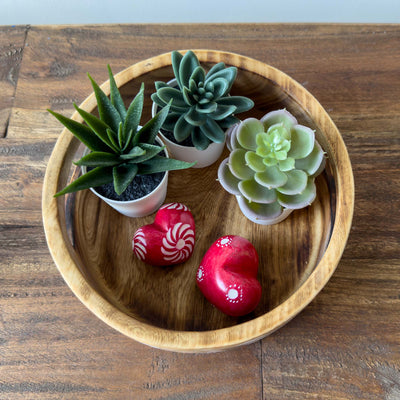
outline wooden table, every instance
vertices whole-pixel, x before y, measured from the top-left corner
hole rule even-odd
[[[382,399],[391,400],[400,399],[400,40],[400,25],[304,25],[230,24],[226,25],[131,25],[0,27],[0,399],[300,399]],[[46,164],[62,126],[47,113],[47,107],[71,116],[73,102],[80,103],[91,91],[87,71],[100,83],[107,79],[106,63],[110,63],[115,73],[136,62],[167,51],[186,48],[204,48],[231,51],[255,58],[281,69],[302,84],[321,102],[341,131],[353,164],[356,192],[353,228],[343,258],[328,285],[301,314],[274,334],[256,343],[220,353],[195,355],[166,352],[137,343],[108,327],[83,306],[63,281],[48,252],[41,221],[41,190]]]

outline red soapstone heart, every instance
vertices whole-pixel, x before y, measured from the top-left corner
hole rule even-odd
[[[242,316],[249,313],[255,309],[261,298],[261,286],[257,279],[258,265],[259,260],[258,255],[253,245],[246,239],[240,236],[228,235],[222,237],[212,244],[203,258],[197,272],[197,284],[204,295],[211,303],[227,315],[234,316]]]
[[[132,242],[133,251],[139,259],[149,264],[156,266],[167,266],[182,263],[188,259],[192,254],[195,242],[195,226],[193,216],[186,205],[179,203],[169,203],[161,207],[155,215],[155,219],[153,223],[139,228],[135,233]]]

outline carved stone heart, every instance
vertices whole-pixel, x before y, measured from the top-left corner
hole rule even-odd
[[[157,266],[167,266],[182,263],[188,259],[192,254],[195,242],[195,226],[193,216],[186,205],[179,203],[170,203],[162,206],[157,212],[153,223],[139,228],[135,233],[132,242],[133,252],[139,259],[149,264]]]
[[[222,237],[212,244],[204,256],[197,272],[197,284],[204,295],[211,303],[227,315],[234,316],[241,316],[249,313],[255,309],[261,298],[261,286],[257,279],[258,265],[258,255],[253,245],[246,239],[239,236],[230,235]]]

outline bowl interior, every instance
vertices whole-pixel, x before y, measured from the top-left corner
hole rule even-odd
[[[134,232],[141,226],[153,222],[154,215],[135,219],[123,217],[89,191],[85,191],[65,196],[65,224],[70,251],[75,263],[91,287],[118,310],[132,318],[152,326],[172,331],[207,331],[231,327],[267,314],[277,307],[297,291],[318,265],[329,243],[334,223],[336,203],[335,167],[331,161],[333,156],[322,130],[303,107],[281,87],[272,80],[242,68],[238,68],[238,75],[230,94],[247,96],[255,102],[255,108],[238,116],[242,119],[250,116],[260,118],[267,112],[284,107],[295,116],[299,122],[316,130],[316,137],[328,155],[326,171],[316,179],[317,198],[311,206],[294,212],[284,221],[276,225],[268,226],[257,225],[247,220],[239,210],[235,197],[225,192],[216,180],[219,163],[229,154],[226,149],[217,163],[204,169],[194,169],[170,172],[166,202],[182,202],[192,210],[196,224],[196,243],[193,255],[185,264],[168,267],[152,267],[138,260],[132,253],[131,242]],[[206,250],[216,239],[227,234],[240,235],[250,240],[258,251],[260,262],[258,276],[263,289],[262,299],[255,311],[247,316],[236,318],[226,316],[206,301],[196,285],[196,271]],[[167,81],[173,77],[171,65],[142,74],[136,79],[125,83],[120,89],[127,106],[138,91],[141,83],[145,83],[145,104],[142,122],[151,117],[151,103],[150,96],[154,91],[154,80]],[[68,167],[65,184],[79,174],[78,168]],[[76,160],[82,150],[77,143],[70,156]]]

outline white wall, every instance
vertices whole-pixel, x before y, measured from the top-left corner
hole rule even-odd
[[[210,22],[354,22],[400,23],[400,0],[257,0],[123,0],[0,0],[0,25],[37,24],[74,24],[97,23],[127,23]]]

